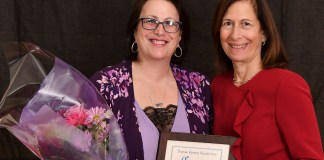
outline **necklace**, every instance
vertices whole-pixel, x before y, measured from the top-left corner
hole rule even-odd
[[[236,83],[242,84],[247,82],[251,79],[242,80],[238,80],[234,78],[233,77],[233,82]]]
[[[151,93],[149,89],[149,87],[147,87],[147,95],[154,108],[161,108],[163,107],[163,103],[165,98],[166,93],[167,83],[169,79],[167,78],[165,81],[164,91],[163,92],[163,96],[160,102],[155,102],[155,104],[153,100],[154,100],[150,95],[149,93]],[[170,70],[168,71],[168,75],[169,77]]]
[[[162,100],[159,102],[154,103],[152,98],[147,92],[147,95],[149,98],[154,108],[162,108],[164,99],[165,98],[166,88],[165,86],[164,90],[164,94]]]
[[[252,75],[253,76],[249,79],[243,80],[237,80],[235,77],[234,75],[232,80],[234,81],[232,82],[234,83],[243,84],[249,81],[257,74],[262,70],[260,70],[258,71]]]

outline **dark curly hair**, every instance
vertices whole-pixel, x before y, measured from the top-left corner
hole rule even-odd
[[[177,64],[181,64],[186,54],[187,48],[186,44],[188,43],[189,39],[189,21],[188,16],[183,7],[182,2],[181,0],[165,0],[170,2],[174,5],[178,12],[180,20],[180,22],[182,22],[180,29],[182,33],[181,38],[181,40],[179,44],[182,49],[182,56],[180,57],[176,57],[173,55],[171,59],[171,63]],[[134,33],[136,29],[141,12],[143,7],[148,0],[136,0],[128,23],[127,33],[128,53],[127,59],[132,60],[132,61],[137,60],[137,57],[138,53],[133,53],[131,49],[133,42],[135,42]],[[178,49],[175,51],[178,52]]]

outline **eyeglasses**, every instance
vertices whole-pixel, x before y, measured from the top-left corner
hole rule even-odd
[[[172,20],[163,21],[161,22],[153,18],[141,18],[137,20],[139,21],[140,19],[142,23],[142,27],[147,30],[154,30],[160,25],[158,24],[162,24],[165,31],[169,33],[175,33],[179,30],[182,23],[181,22],[171,21]]]

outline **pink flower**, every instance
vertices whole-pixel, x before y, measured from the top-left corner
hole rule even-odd
[[[96,108],[91,108],[88,110],[87,111],[88,116],[87,118],[87,122],[89,123],[96,124],[100,123],[100,121],[104,120],[105,116],[105,111],[107,111],[103,108],[99,107],[94,107]]]
[[[68,123],[75,126],[86,124],[86,120],[88,115],[87,114],[85,110],[83,105],[75,105],[67,109],[65,113],[64,112],[64,116],[67,122]]]
[[[88,109],[85,109],[84,105],[75,105],[66,110],[66,111],[63,115],[68,123],[72,125],[76,126],[83,131],[85,131],[87,135],[93,138],[104,145],[106,145],[108,141],[109,133],[108,125],[106,119],[108,119],[111,117],[112,113],[109,109],[106,113],[106,109],[105,109],[101,107],[92,107]],[[85,145],[85,147],[84,147],[79,148],[83,151],[87,151],[88,150]]]

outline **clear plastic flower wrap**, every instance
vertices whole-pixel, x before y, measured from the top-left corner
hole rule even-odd
[[[30,43],[21,43],[16,43],[19,54],[10,57],[5,50],[5,55],[7,59],[10,70],[10,83],[1,100],[0,107],[0,126],[6,128],[36,155],[41,159],[75,159],[79,160],[86,159],[102,160],[107,159],[128,159],[127,151],[123,137],[115,116],[103,98],[90,81],[78,71],[63,61],[37,46]],[[19,93],[29,89],[33,88],[27,96]]]

